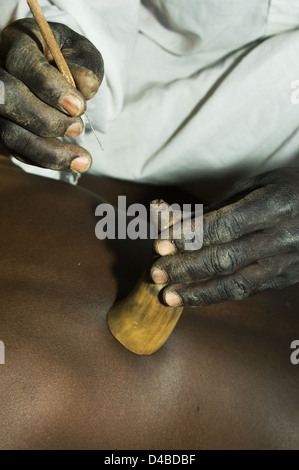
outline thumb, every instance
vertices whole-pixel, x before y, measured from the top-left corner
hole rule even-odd
[[[59,110],[66,110],[73,116],[79,116],[84,112],[86,105],[85,100],[91,98],[97,92],[103,77],[103,63],[102,56],[92,43],[84,37],[76,33],[66,26],[58,23],[50,23],[54,36],[66,59],[73,75],[78,90],[74,89],[53,65],[53,59],[35,21],[31,19],[23,19],[15,22],[8,26],[2,33],[1,50],[1,56],[6,69],[9,73],[22,82],[40,99],[51,106]],[[74,100],[73,109],[65,108],[65,99]]]
[[[69,67],[75,81],[77,87],[84,97],[87,100],[91,99],[97,92],[102,81],[104,73],[104,65],[101,53],[97,49],[88,39],[72,30],[66,26],[58,23],[49,23],[53,31],[55,37],[61,49],[63,55]]]

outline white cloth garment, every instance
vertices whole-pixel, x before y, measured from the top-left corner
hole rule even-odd
[[[186,184],[195,191],[208,193],[210,183],[227,179],[231,181],[281,166],[299,165],[299,106],[291,102],[292,83],[299,78],[299,0],[61,0],[41,0],[40,3],[48,20],[64,23],[91,40],[103,55],[105,66],[105,79],[96,97],[88,103],[88,114],[104,147],[102,152],[87,123],[84,133],[74,140],[89,151],[93,157],[92,173],[130,180],[160,184]],[[24,0],[0,0],[0,29],[15,19],[31,15]],[[49,172],[57,177],[57,172]]]

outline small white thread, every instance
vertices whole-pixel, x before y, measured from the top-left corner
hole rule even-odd
[[[104,151],[104,149],[101,142],[97,136],[93,126],[90,119],[85,111],[85,114],[84,114],[90,126],[95,137],[97,141],[100,146],[101,150]]]

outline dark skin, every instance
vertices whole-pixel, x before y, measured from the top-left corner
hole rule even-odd
[[[164,255],[152,267],[152,278],[158,283],[170,283],[164,291],[164,300],[170,305],[209,305],[231,300],[240,300],[269,289],[279,289],[299,282],[299,168],[285,168],[266,173],[239,183],[233,188],[227,201],[208,208],[203,221],[203,248],[199,250],[184,252],[183,240],[159,240],[155,245],[157,252]]]
[[[68,64],[76,83],[77,89],[71,86],[57,69],[50,64],[53,60],[49,51],[34,20],[30,19],[23,19],[10,24],[2,33],[1,46],[1,60],[3,66],[0,70],[0,76],[5,88],[5,104],[0,106],[0,141],[14,156],[23,161],[39,166],[56,170],[83,172],[91,166],[91,155],[85,150],[78,146],[60,142],[56,137],[77,137],[83,130],[83,123],[80,117],[86,110],[86,102],[96,94],[103,78],[103,62],[100,52],[86,39],[65,26],[57,23],[50,23],[51,28]]]
[[[208,305],[231,300],[239,300],[268,289],[285,287],[299,282],[298,258],[299,254],[299,170],[284,168],[238,183],[232,191],[233,202],[224,201],[207,209],[204,219],[204,248],[193,252],[184,252],[182,243],[170,240],[156,243],[156,252],[163,256],[154,264],[152,271],[153,280],[158,283],[169,283],[164,292],[164,301],[170,305]],[[103,79],[103,61],[100,53],[87,39],[75,33],[64,25],[51,23],[53,31],[75,79],[78,90],[70,86],[60,73],[49,63],[52,59],[34,20],[26,19],[11,24],[3,33],[1,43],[1,57],[0,80],[4,81],[6,98],[5,104],[0,106],[0,141],[19,159],[35,165],[58,170],[84,172],[91,166],[91,157],[87,151],[78,146],[60,142],[57,137],[67,135],[75,138],[84,129],[80,116],[85,112],[86,101],[95,95]]]
[[[246,449],[299,449],[299,366],[290,364],[291,344],[299,335],[299,304],[298,289],[293,287],[271,293],[266,292],[245,301],[225,303],[217,306],[185,309],[173,333],[165,345],[155,354],[145,357],[136,356],[122,347],[108,331],[106,317],[122,287],[124,295],[150,261],[151,249],[147,242],[113,241],[108,243],[95,238],[95,207],[103,201],[95,194],[67,184],[27,174],[10,165],[8,159],[0,159],[0,339],[6,346],[6,364],[0,366],[0,449],[98,449],[111,450]]]

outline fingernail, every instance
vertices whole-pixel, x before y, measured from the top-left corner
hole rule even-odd
[[[167,292],[165,295],[165,302],[170,306],[178,306],[182,304],[182,300],[178,294],[174,292]]]
[[[91,164],[91,159],[87,157],[80,157],[72,161],[71,167],[73,171],[80,173],[82,173],[86,171],[90,168]]]
[[[167,240],[162,240],[157,243],[157,250],[160,255],[163,256],[174,253],[176,250],[176,249],[175,245],[171,242]]]
[[[162,284],[167,282],[167,276],[165,272],[157,268],[154,268],[152,272],[152,278],[154,282],[158,284]]]
[[[65,136],[70,137],[76,137],[81,134],[81,133],[83,129],[82,124],[78,122],[74,123],[66,130]]]
[[[73,116],[77,116],[83,112],[83,104],[77,97],[70,95],[63,97],[61,101],[60,100],[60,104],[64,110],[68,112],[68,113]]]

